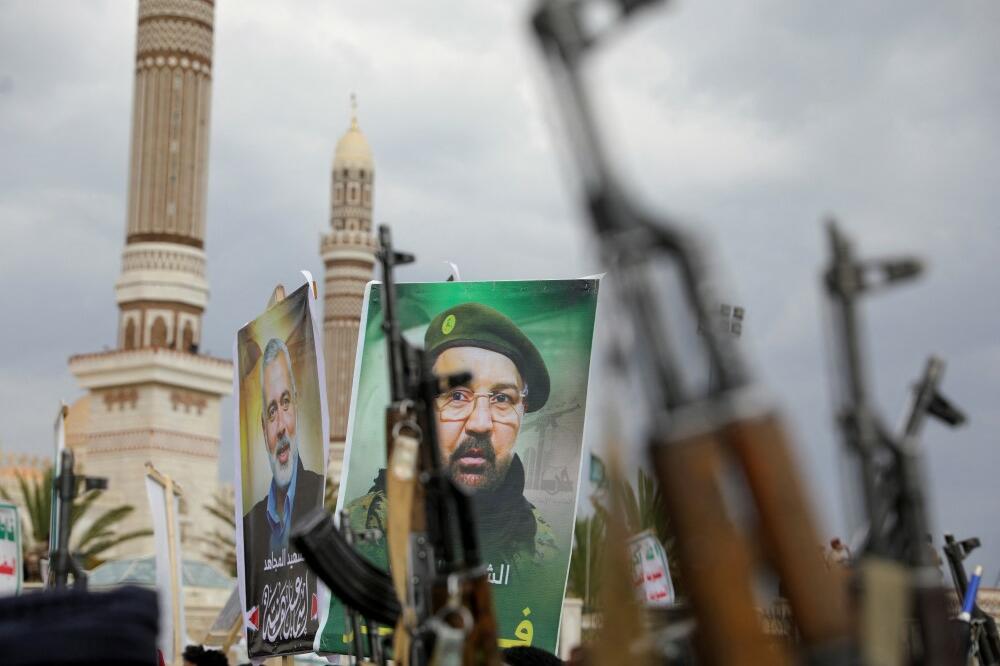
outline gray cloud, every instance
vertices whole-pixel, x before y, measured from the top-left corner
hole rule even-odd
[[[831,533],[846,531],[826,356],[828,343],[818,276],[826,255],[820,216],[836,213],[867,254],[908,252],[928,257],[931,269],[920,282],[874,298],[865,307],[877,398],[893,424],[907,388],[931,351],[950,361],[945,387],[973,419],[962,432],[928,427],[926,445],[937,529],[983,536],[991,563],[1000,562],[1000,532],[992,518],[1000,364],[994,286],[1000,282],[1000,239],[994,220],[998,206],[1000,80],[995,76],[997,3],[851,2],[819,6],[769,0],[762,3],[681,3],[642,22],[599,57],[593,74],[612,153],[637,192],[653,205],[688,216],[707,238],[730,276],[731,296],[749,308],[745,344],[796,433],[802,460]],[[458,262],[466,279],[575,276],[599,271],[571,196],[534,47],[525,34],[528,3],[280,3],[244,0],[218,3],[207,243],[212,298],[206,317],[206,348],[227,357],[235,330],[259,311],[276,280],[295,284],[300,266],[320,276],[319,234],[326,228],[333,147],[348,123],[348,95],[359,93],[360,120],[376,159],[376,219],[393,223],[397,242],[421,259],[402,278],[441,279],[445,258]],[[0,363],[0,399],[18,409],[0,436],[4,449],[48,451],[51,419],[58,398],[79,395],[65,366],[67,356],[113,344],[116,315],[113,294],[123,236],[135,23],[134,2],[65,3],[43,0],[0,4],[0,221],[4,234],[0,275],[5,283],[0,346],[19,351]],[[223,417],[226,451],[232,450],[231,418]]]

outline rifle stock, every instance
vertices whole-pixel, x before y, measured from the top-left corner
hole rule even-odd
[[[651,450],[656,473],[675,534],[682,576],[697,621],[696,638],[699,660],[709,664],[781,665],[790,663],[788,657],[777,643],[771,644],[764,635],[754,603],[752,585],[752,559],[745,540],[731,520],[719,483],[724,461],[722,448],[712,432],[670,441],[654,442]]]
[[[723,436],[738,457],[758,509],[762,541],[780,574],[798,628],[805,643],[817,646],[827,645],[833,648],[850,634],[850,626],[845,582],[836,572],[828,570],[818,546],[821,542],[801,484],[783,426],[775,414],[740,419],[725,426]]]

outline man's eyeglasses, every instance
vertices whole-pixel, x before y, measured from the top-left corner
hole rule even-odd
[[[473,412],[477,398],[484,398],[488,399],[491,415],[494,420],[505,420],[516,414],[518,407],[522,402],[527,393],[526,389],[521,391],[512,388],[495,391],[477,393],[465,388],[456,388],[440,395],[436,399],[436,406],[442,421],[458,421],[467,419]]]
[[[266,414],[267,421],[270,423],[274,423],[277,417],[279,410],[284,413],[287,413],[292,403],[292,399],[290,393],[286,391],[281,396],[278,402],[271,402],[268,407]]]

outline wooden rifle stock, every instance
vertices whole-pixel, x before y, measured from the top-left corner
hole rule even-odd
[[[676,538],[683,581],[697,621],[697,640],[699,660],[710,665],[778,665],[790,663],[780,644],[767,640],[754,604],[751,555],[744,539],[731,520],[719,483],[724,462],[723,453],[715,433],[709,432],[671,441],[653,443],[650,452]]]
[[[722,435],[739,460],[757,507],[761,539],[782,581],[803,641],[808,646],[820,648],[844,642],[850,634],[850,626],[845,581],[838,571],[828,571],[819,547],[821,541],[809,509],[810,504],[800,482],[784,430],[776,414],[765,415],[737,420],[725,426]]]

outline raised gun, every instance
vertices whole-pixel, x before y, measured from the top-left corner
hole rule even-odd
[[[806,658],[821,659],[849,655],[853,652],[844,585],[836,573],[827,570],[819,550],[820,539],[784,431],[775,412],[759,400],[751,376],[734,340],[711,325],[710,313],[719,305],[702,250],[682,224],[668,217],[652,215],[627,198],[608,167],[580,73],[586,57],[610,34],[651,0],[545,0],[535,11],[532,24],[547,60],[583,186],[584,201],[605,262],[617,284],[636,338],[628,352],[641,380],[651,424],[649,450],[675,531],[680,566],[697,624],[696,636],[699,664],[782,664],[791,658],[764,636],[754,600],[755,552],[724,494],[726,468],[734,467],[753,499],[756,523],[766,556],[785,586]],[[687,371],[692,355],[681,352],[677,342],[686,338],[708,370],[708,381]],[[683,298],[665,304],[659,267],[668,267]],[[596,4],[617,10],[617,17],[595,27],[586,20]]]
[[[395,656],[401,663],[422,665],[448,658],[450,663],[499,665],[497,625],[485,566],[481,563],[470,498],[448,477],[441,464],[436,425],[435,398],[449,388],[468,382],[468,375],[439,378],[432,373],[422,350],[409,344],[403,336],[397,316],[397,299],[394,272],[395,266],[414,261],[414,256],[394,250],[388,225],[379,226],[380,249],[378,254],[382,269],[383,324],[390,374],[390,404],[386,411],[388,524],[387,529],[390,569],[403,610],[396,629]]]
[[[83,590],[87,588],[87,574],[73,555],[70,549],[70,536],[72,529],[72,508],[81,483],[86,491],[107,489],[107,478],[77,475],[74,470],[74,452],[67,448],[60,451],[60,471],[58,476],[53,479],[58,517],[58,532],[53,535],[52,556],[48,581],[50,586],[58,590],[67,588],[70,574],[73,578],[73,588]]]
[[[878,645],[891,645],[883,638],[915,615],[921,640],[909,642],[910,657],[918,663],[937,664],[957,663],[957,650],[946,618],[944,591],[938,583],[936,568],[926,541],[929,534],[917,437],[927,414],[937,412],[958,422],[959,416],[936,391],[943,372],[944,363],[932,356],[914,398],[904,431],[898,438],[887,430],[872,405],[860,333],[859,297],[920,274],[921,262],[911,258],[861,261],[855,257],[852,245],[832,220],[828,225],[831,259],[824,277],[826,288],[834,308],[839,366],[843,371],[838,419],[847,451],[857,460],[864,501],[867,533],[857,574],[860,578],[861,633],[866,657],[873,659]],[[877,609],[880,598],[898,595],[905,597],[904,614],[891,617],[884,609]]]

